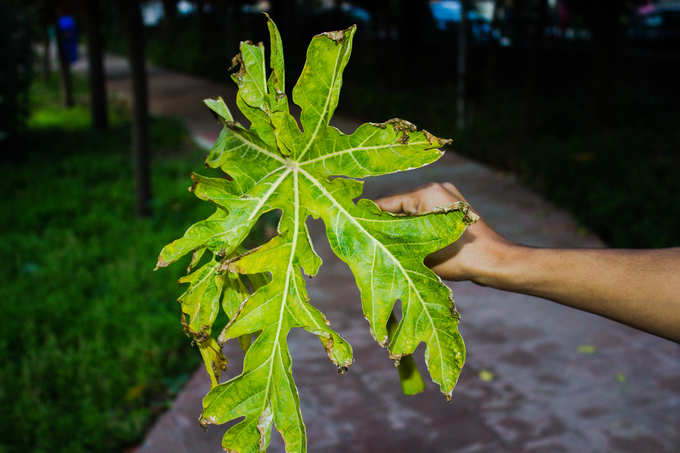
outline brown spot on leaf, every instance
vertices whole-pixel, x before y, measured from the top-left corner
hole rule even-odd
[[[231,71],[238,66],[240,71],[242,67],[243,69],[243,61],[241,53],[239,51],[239,53],[235,55],[232,59],[231,64],[228,70]]]
[[[266,447],[267,439],[267,433],[271,430],[273,419],[273,411],[270,405],[267,405],[264,411],[263,411],[258,419],[257,426],[256,426],[260,434],[259,445],[260,451],[264,451]]]
[[[353,25],[343,30],[325,32],[316,36],[323,36],[332,40],[337,44],[340,44],[345,38],[347,33],[355,29],[356,29],[356,25]]]
[[[155,266],[153,270],[155,271],[159,269],[160,268],[165,267],[169,265],[169,262],[167,262],[163,260],[159,257]]]
[[[213,362],[213,369],[214,373],[218,378],[222,371],[225,371],[227,368],[227,362],[226,358],[222,356],[223,357],[219,357],[219,361]]]
[[[183,332],[186,334],[184,335],[190,336],[188,325],[185,314],[181,312],[180,315],[180,322],[182,326]],[[178,300],[178,301],[181,305],[181,301]]]
[[[393,125],[396,129],[400,131],[414,132],[418,129],[414,124],[406,120],[398,118],[393,118],[386,121],[385,124],[389,124]]]
[[[434,145],[438,147],[439,147],[451,144],[454,141],[451,139],[443,139],[435,136],[428,131],[426,130],[422,130],[423,133],[429,142]]]
[[[339,365],[335,359],[333,355],[332,350],[334,343],[333,339],[330,335],[327,337],[320,337],[323,346],[325,350],[327,355],[332,362],[337,365]]]
[[[402,133],[402,136],[397,140],[401,144],[407,144],[409,139],[409,133],[417,131],[417,127],[413,124],[405,120],[397,118],[389,119],[385,124],[391,125],[398,131]]]
[[[205,325],[203,326],[202,326],[201,330],[197,332],[194,332],[190,330],[190,332],[193,337],[193,342],[197,344],[203,344],[208,341],[210,340],[209,326]]]
[[[344,30],[340,30],[338,31],[334,31],[326,32],[322,33],[322,35],[336,42],[337,43],[339,43],[344,40],[345,36],[345,32]]]
[[[200,416],[199,415],[198,420],[199,424],[204,431],[207,431],[208,425],[211,422]]]
[[[403,354],[392,354],[390,351],[389,353],[389,357],[393,362],[395,367],[398,367],[403,356]]]
[[[466,204],[462,209],[463,215],[464,213],[463,221],[468,225],[472,224],[477,222],[480,218],[477,214],[473,212],[468,204]]]
[[[445,213],[458,210],[463,213],[463,221],[468,225],[475,223],[479,220],[479,216],[471,210],[470,204],[462,201],[457,201],[445,206],[438,206],[432,209],[430,212],[439,213]]]

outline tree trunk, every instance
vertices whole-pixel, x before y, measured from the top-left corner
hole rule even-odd
[[[56,14],[52,8],[51,10],[50,5],[43,2],[39,2],[36,9],[38,21],[43,34],[42,38],[44,39],[44,51],[42,57],[42,74],[44,81],[48,81],[50,77],[52,68],[52,55],[50,31],[50,24],[56,22]]]
[[[50,76],[51,70],[51,44],[48,30],[47,26],[43,26],[44,38],[44,49],[42,57],[42,76],[44,81],[48,81]]]
[[[85,7],[87,18],[88,55],[89,69],[89,80],[91,100],[91,111],[93,127],[98,130],[104,130],[108,128],[107,96],[106,89],[106,82],[103,61],[103,47],[102,36],[100,30],[100,21],[99,0],[90,0],[85,2]]]
[[[61,78],[62,92],[63,100],[65,107],[69,108],[74,106],[73,87],[72,77],[69,63],[66,54],[63,41],[63,37],[58,25],[55,20],[55,25],[59,65],[59,69]]]
[[[456,125],[459,130],[464,130],[465,126],[465,90],[466,68],[466,61],[467,45],[466,41],[467,7],[465,0],[460,2],[461,16],[461,20],[458,29],[458,53],[457,76],[457,99],[456,106],[457,114]]]
[[[151,196],[150,175],[150,155],[148,105],[148,92],[145,53],[144,31],[141,16],[139,0],[126,0],[122,2],[124,8],[126,31],[128,43],[128,55],[131,74],[133,93],[133,112],[132,141],[135,176],[136,204],[136,213],[138,217],[146,217],[150,215],[150,200]]]

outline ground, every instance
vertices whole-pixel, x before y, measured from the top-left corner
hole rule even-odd
[[[467,346],[468,360],[449,404],[430,382],[424,394],[409,397],[401,395],[397,374],[385,351],[372,340],[360,308],[358,291],[348,268],[333,255],[318,222],[312,222],[313,240],[324,262],[319,275],[307,284],[312,303],[325,313],[334,326],[354,347],[356,361],[344,375],[338,375],[318,342],[305,332],[295,330],[289,338],[311,452],[395,452],[402,451],[455,452],[500,451],[523,452],[674,452],[680,444],[680,346],[603,318],[533,297],[504,292],[467,283],[452,283],[458,309],[462,315],[461,331]],[[502,174],[450,152],[439,162],[424,169],[370,180],[366,185],[366,196],[375,197],[404,190],[431,181],[453,181],[488,223],[509,239],[533,246],[602,247],[601,241],[583,231],[566,212],[559,211],[522,186],[510,175]],[[140,453],[163,452],[218,452],[224,427],[212,426],[205,433],[196,421],[201,409],[201,398],[210,388],[206,372],[199,368],[168,412],[157,421],[136,451]],[[198,144],[208,145],[217,137],[218,125],[201,103],[203,97],[222,95],[235,112],[233,88],[151,67],[150,72],[151,108],[154,113],[184,117]],[[111,57],[106,61],[111,93],[129,99],[129,81],[123,60]],[[230,364],[225,380],[239,373],[242,355],[235,341],[224,348]],[[338,116],[334,124],[350,133],[359,123]],[[271,452],[284,451],[277,433],[272,438]],[[422,347],[415,354],[423,371]]]

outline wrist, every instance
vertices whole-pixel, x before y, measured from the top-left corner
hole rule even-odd
[[[526,262],[532,249],[527,247],[512,243],[499,237],[498,239],[489,244],[488,249],[481,261],[481,266],[472,273],[471,280],[478,284],[499,289],[511,289],[518,281],[522,274],[521,265]]]

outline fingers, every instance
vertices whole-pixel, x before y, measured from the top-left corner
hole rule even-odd
[[[381,198],[375,201],[382,210],[394,213],[400,213],[411,215],[423,214],[429,212],[438,207],[446,206],[458,201],[466,201],[458,189],[452,183],[430,183],[416,189],[412,192]]]
[[[419,209],[419,205],[416,192],[401,194],[383,198],[376,200],[376,202],[382,210],[399,214],[401,213],[411,215],[415,215],[420,213]]]
[[[381,198],[375,201],[378,206],[384,211],[395,213],[403,213],[402,207],[403,199],[405,195],[397,195]]]

